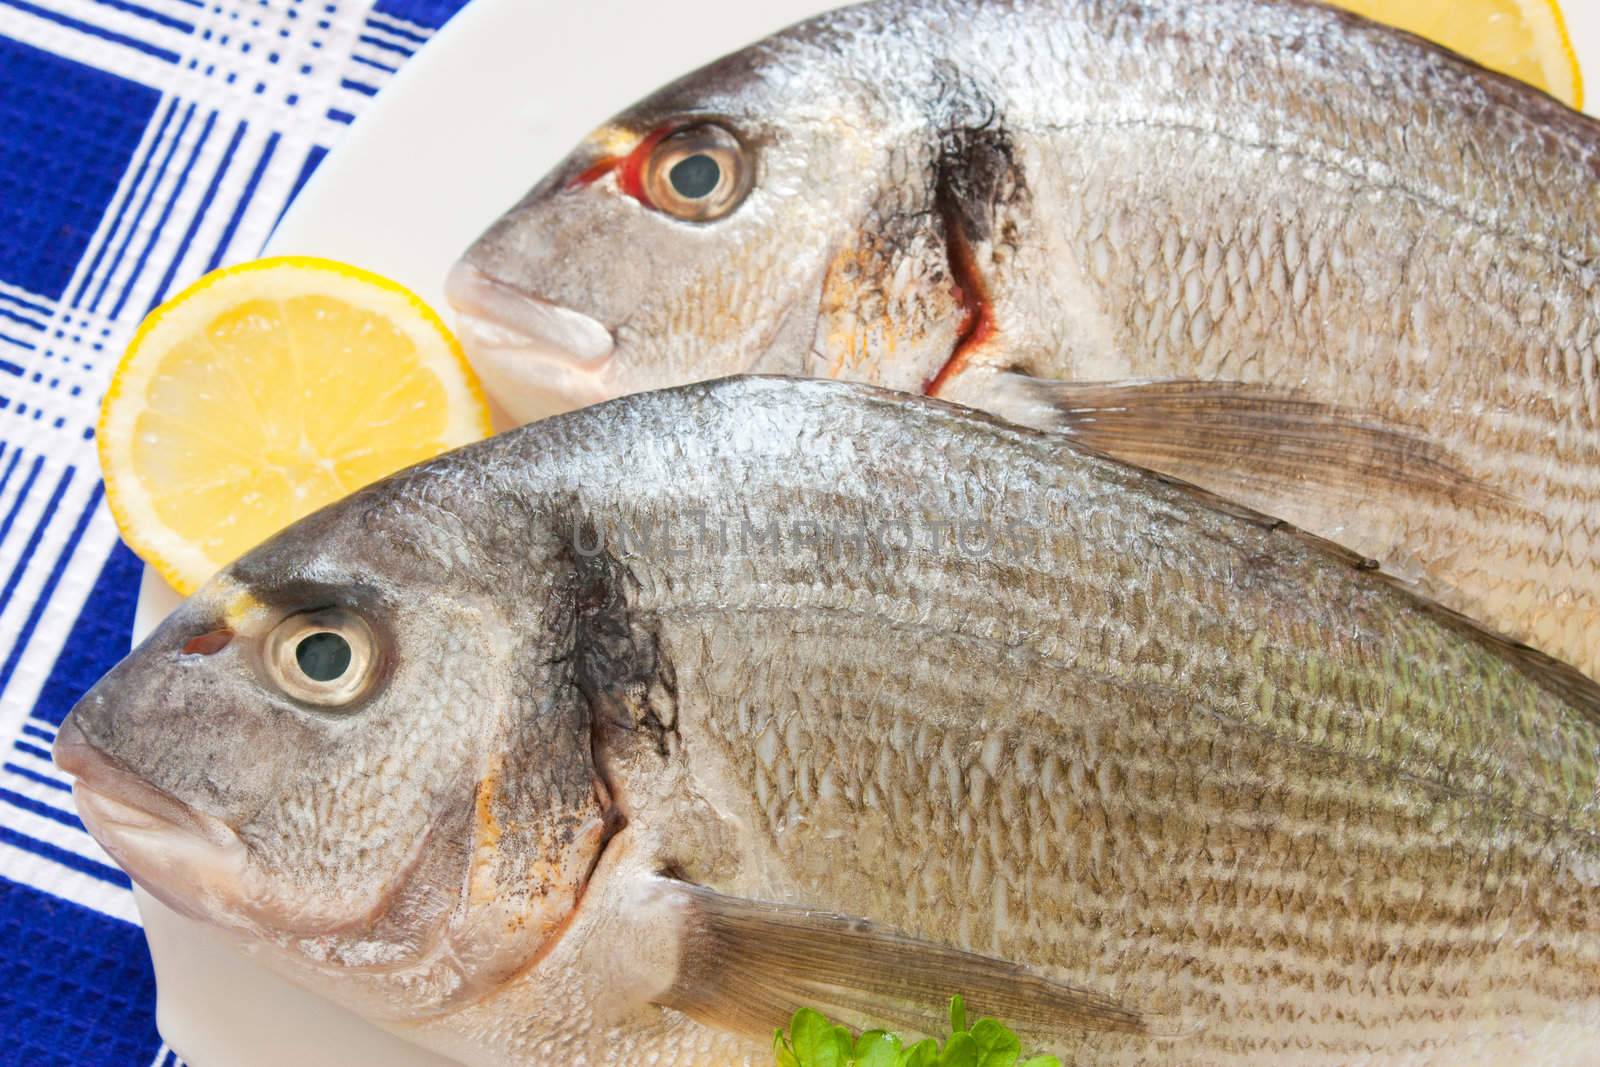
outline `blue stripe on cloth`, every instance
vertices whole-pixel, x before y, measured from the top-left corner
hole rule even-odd
[[[0,495],[3,495],[6,487],[9,483],[11,476],[17,465],[21,457],[21,452],[18,450],[12,452],[12,457],[4,472],[0,474]]]
[[[120,541],[113,546],[43,686],[32,713],[35,718],[59,726],[80,696],[128,652],[143,563]]]
[[[4,611],[26,571],[75,473],[75,469],[69,466],[65,469],[27,541],[4,586],[0,591],[0,612]],[[19,495],[19,503],[24,496]],[[4,684],[0,683],[0,692]]]
[[[236,208],[229,220],[207,267],[207,271],[214,270],[220,265],[231,243],[246,210],[249,206],[280,140],[280,134],[274,131],[268,139],[254,169],[250,175]]]
[[[247,128],[247,122],[239,121],[196,211],[189,224],[169,265],[158,286],[146,312],[152,309],[163,301],[171,288],[173,280],[199,228],[207,216],[218,190],[230,167],[235,153]]]
[[[122,240],[103,276],[100,285],[89,307],[90,312],[96,312],[113,277],[116,273],[155,196],[189,125],[197,106],[191,102],[185,111],[176,133],[169,142],[165,153],[146,189],[144,197],[124,235]]]
[[[0,694],[8,686],[45,609],[49,604],[103,496],[103,483],[97,483],[48,576],[30,613],[26,618],[10,653],[0,670]]]
[[[43,330],[46,328],[44,323],[37,322],[22,315],[0,306],[0,316],[10,319],[18,323],[32,328],[38,330]]]
[[[21,11],[91,36],[116,44],[125,46],[169,63],[176,63],[182,58],[178,53],[65,15],[22,0],[0,0],[0,2]]]
[[[283,216],[298,196],[302,188],[326,155],[326,149],[319,145],[313,145],[308,152],[284,205],[274,223],[274,231],[281,222]]]
[[[165,27],[190,34],[196,28],[193,24],[124,0],[94,0],[96,3],[155,22]]]
[[[379,0],[368,17],[368,24],[421,45],[428,41],[427,34],[420,34],[405,24],[405,21],[426,21],[428,25],[438,26],[453,13],[450,3],[418,4],[414,3],[406,4],[387,3]],[[441,17],[436,20],[432,15],[424,14],[417,18],[404,18],[417,13],[421,10],[437,11]],[[395,13],[401,13],[402,21],[393,17]],[[383,12],[389,12],[391,17],[385,18]]]
[[[351,58],[354,62],[375,68],[386,73],[391,74],[397,73],[398,68],[385,65],[371,59],[357,55],[352,55]]]
[[[120,204],[112,214],[112,224],[106,231],[104,239],[90,261],[88,269],[83,273],[78,290],[71,302],[73,307],[81,306],[88,286],[98,271],[104,255],[110,246],[123,217],[142,183],[148,167],[158,149],[178,105],[175,99],[167,103],[155,133],[135,172],[132,182],[128,183]]]
[[[341,87],[350,90],[354,91],[366,96],[374,96],[378,93],[378,88],[365,83],[356,81],[348,78],[341,79]]]
[[[131,889],[131,882],[125,873],[118,869],[78,855],[65,849],[24,835],[0,823],[0,842],[28,851],[66,867],[110,884]]]
[[[59,823],[70,828],[86,832],[85,828],[77,816],[69,812],[4,788],[0,786],[0,800],[21,810]]]
[[[32,302],[0,289],[0,300],[6,300],[27,310],[48,316],[52,313],[48,306]]]
[[[54,733],[31,723],[25,723],[23,726],[23,732],[39,738],[48,743],[52,743],[55,739]]]
[[[26,742],[17,741],[12,743],[15,749],[40,758],[49,763],[52,759],[51,754],[47,751],[39,748]]]
[[[207,142],[214,127],[218,112],[213,110],[206,119],[187,160],[144,247],[137,260],[126,284],[110,314],[111,319],[119,318],[130,294],[141,276],[152,249],[164,231],[181,196],[197,161]]]
[[[3,769],[7,772],[29,780],[37,784],[70,793],[72,786],[11,762],[4,762]]]
[[[35,460],[11,508],[0,525],[0,543],[4,542],[16,520],[23,506],[27,503],[29,491],[36,480],[43,464],[44,456],[38,456]],[[0,494],[4,491],[5,485],[21,456],[21,452],[17,452],[0,480]]]
[[[413,51],[397,43],[386,41],[370,35],[362,35],[357,39],[361,42],[397,53],[405,57],[413,56]]]

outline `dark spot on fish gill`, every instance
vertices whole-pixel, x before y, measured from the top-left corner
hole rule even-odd
[[[940,369],[924,383],[923,394],[929,396],[938,396],[941,389],[964,369],[969,355],[991,336],[995,328],[993,309],[982,278],[977,269],[973,249],[959,221],[941,207],[941,213],[946,234],[948,266],[956,298],[963,310],[963,316],[952,352]]]
[[[672,664],[665,657],[655,628],[634,616],[625,591],[636,581],[626,567],[608,553],[576,558],[572,597],[575,682],[588,704],[594,729],[611,729],[645,738],[663,759],[670,754],[669,735],[676,735],[676,681]]]
[[[230,643],[235,633],[229,628],[221,628],[191,638],[182,646],[181,653],[188,655],[211,655],[221,651]]]
[[[1026,186],[1008,130],[990,113],[987,125],[979,127],[954,127],[940,133],[939,155],[934,165],[935,202],[942,216],[955,219],[969,243],[989,241],[1003,208],[1013,205],[1024,195]]]
[[[957,339],[945,364],[924,383],[924,395],[936,396],[947,382],[961,372],[969,355],[995,331],[992,303],[976,261],[975,245],[992,240],[1003,209],[1025,195],[1026,186],[1008,130],[999,123],[992,104],[986,104],[982,125],[954,127],[941,132],[939,155],[934,167],[934,205],[945,231],[948,265],[957,300],[964,312]]]
[[[558,583],[545,613],[546,623],[569,635],[570,651],[552,661],[565,664],[587,714],[593,794],[602,815],[601,848],[628,824],[614,774],[630,758],[619,753],[639,754],[638,744],[664,760],[672,751],[677,733],[675,673],[663,653],[656,631],[633,615],[626,591],[637,582],[624,565],[608,552],[588,553],[577,546],[599,544],[599,536],[591,521],[574,523],[574,542],[562,553],[568,569],[565,580]]]

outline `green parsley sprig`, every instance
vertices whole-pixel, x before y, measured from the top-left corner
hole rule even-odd
[[[994,1018],[981,1018],[968,1030],[964,1000],[956,995],[950,1002],[951,1035],[941,1044],[930,1037],[907,1047],[898,1036],[881,1030],[868,1030],[856,1036],[846,1027],[835,1025],[817,1011],[802,1008],[794,1014],[787,1032],[781,1029],[774,1033],[773,1049],[776,1067],[1018,1067],[1022,1047],[1016,1034]],[[1036,1055],[1020,1063],[1020,1067],[1062,1067],[1057,1056]]]

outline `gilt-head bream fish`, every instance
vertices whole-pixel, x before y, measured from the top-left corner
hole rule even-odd
[[[1346,545],[1450,606],[1594,674],[1600,670],[1600,389],[1597,377],[1600,135],[1594,122],[1537,92],[1415,38],[1303,0],[879,0],[807,21],[678,80],[599,128],[468,250],[449,286],[470,355],[494,391],[522,419],[639,390],[752,371],[858,380],[973,405],[1187,480]]]
[[[407,470],[306,518],[223,570],[81,700],[58,732],[56,762],[75,776],[84,823],[140,884],[178,910],[218,925],[299,981],[473,1067],[626,1064],[703,1067],[769,1063],[772,1030],[805,1004],[849,1023],[932,1033],[953,994],[1017,1027],[1030,1047],[1101,1067],[1592,1064],[1600,1038],[1600,703],[1592,682],[1416,596],[1345,551],[1171,481],[957,407],[871,388],[805,380],[738,379],[625,398],[506,434]]]

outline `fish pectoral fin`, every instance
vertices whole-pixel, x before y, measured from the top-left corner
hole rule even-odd
[[[1507,503],[1505,496],[1466,472],[1448,450],[1412,430],[1271,387],[1241,382],[1183,379],[1104,382],[1053,381],[1000,371],[986,393],[994,399],[980,405],[1012,421],[1064,433],[1083,445],[1129,463],[1175,476],[1228,496],[1240,491],[1253,500],[1312,492],[1366,499],[1383,490],[1477,507],[1499,507]]]
[[[767,1038],[801,1007],[813,1008],[838,1022],[862,1028],[882,1027],[926,1035],[943,1034],[950,996],[961,994],[971,1012],[995,1017],[1023,1033],[1049,1035],[1073,1031],[1107,1031],[1172,1038],[1186,1032],[1108,996],[1064,984],[1017,963],[988,957],[901,934],[864,919],[728,896],[683,882],[669,882],[682,921],[678,973],[669,991],[655,1000],[710,1026]]]

